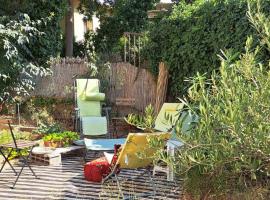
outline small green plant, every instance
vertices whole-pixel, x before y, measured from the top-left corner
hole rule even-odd
[[[48,124],[46,123],[40,123],[38,128],[35,132],[35,133],[44,134],[48,134],[53,133],[62,132],[62,130],[61,126],[57,123]]]
[[[145,108],[145,112],[143,116],[141,115],[133,114],[129,114],[127,118],[125,118],[125,121],[131,125],[135,126],[139,129],[143,130],[146,132],[154,132],[154,127],[156,116],[155,118],[154,110],[153,106],[150,104]]]
[[[44,143],[48,143],[48,145],[50,145],[54,147],[64,147],[68,146],[75,140],[79,139],[79,137],[78,133],[69,131],[64,131],[66,132],[56,133],[51,133],[44,136],[43,139]]]

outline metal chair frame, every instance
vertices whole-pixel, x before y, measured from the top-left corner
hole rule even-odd
[[[83,138],[82,129],[82,121],[80,115],[80,109],[78,108],[77,97],[77,87],[76,78],[73,83],[74,96],[75,108],[74,126],[74,130],[80,133],[82,138]],[[111,109],[110,107],[104,106],[106,105],[105,103],[101,103],[101,105],[105,105],[101,108],[102,110],[100,111],[104,112],[105,116],[107,120],[107,128],[109,131],[109,122],[110,116],[109,118],[109,113]],[[107,138],[111,138],[111,137],[108,130],[108,133],[106,135]],[[88,84],[88,80],[89,80],[87,77],[87,83],[85,84]]]
[[[16,139],[11,126],[10,121],[8,121],[8,123],[9,127],[13,142],[13,144],[12,146],[3,144],[3,145],[0,146],[0,153],[4,158],[5,161],[4,161],[0,170],[0,172],[1,172],[6,164],[7,162],[10,167],[15,174],[15,176],[17,176],[15,181],[11,187],[13,190],[15,187],[15,186],[19,179],[21,175],[24,168],[27,167],[29,168],[35,178],[39,178],[37,176],[31,167],[29,163],[29,159],[31,158],[32,152],[33,149],[35,145],[31,145],[23,147],[24,148],[19,147],[16,141]],[[10,155],[11,157],[12,152],[17,152],[20,159],[21,158],[23,162],[23,164],[18,174],[17,172],[9,161]],[[30,149],[27,156],[23,156],[22,151],[23,150],[27,148],[31,148]],[[5,149],[7,149],[8,153],[8,154],[6,157],[3,151]]]

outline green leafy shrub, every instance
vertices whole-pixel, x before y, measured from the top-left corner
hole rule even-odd
[[[186,93],[190,85],[184,79],[195,76],[197,72],[211,74],[212,71],[217,69],[221,62],[216,55],[220,53],[220,49],[227,50],[232,50],[235,52],[243,52],[246,37],[253,34],[254,42],[257,42],[256,32],[249,24],[246,14],[248,8],[247,4],[248,0],[196,0],[191,3],[186,3],[182,1],[175,6],[171,14],[152,24],[148,32],[148,42],[146,43],[144,53],[151,66],[151,70],[156,73],[158,72],[158,62],[162,61],[166,63],[169,69],[170,78],[169,85],[169,93],[178,96]],[[266,0],[262,2],[262,9],[265,13],[269,13],[270,0]],[[268,52],[262,50],[259,55],[270,58]],[[252,7],[257,1],[251,0]]]
[[[60,143],[60,147],[61,146],[65,147],[68,146],[74,141],[78,139],[79,139],[79,137],[78,133],[69,131],[64,131],[66,132],[56,133],[52,133],[48,134],[42,138],[44,142],[56,143]],[[57,147],[59,147],[58,145]]]
[[[2,144],[12,142],[12,138],[11,134],[9,130],[2,130],[0,133],[0,144]],[[15,138],[18,139],[23,139],[27,140],[31,138],[31,133],[27,132],[24,132],[14,131]]]
[[[269,159],[270,151],[269,147],[270,143],[269,136],[270,126],[269,121],[270,111],[269,106],[270,92],[270,72],[268,71],[269,65],[262,64],[258,58],[261,49],[265,47],[269,49],[269,43],[260,43],[267,46],[258,47],[254,47],[253,37],[249,37],[246,42],[245,53],[241,54],[238,60],[236,54],[224,53],[221,57],[221,66],[218,73],[213,72],[210,79],[203,75],[199,74],[191,79],[192,85],[189,91],[189,100],[183,100],[188,108],[199,116],[199,122],[188,135],[181,132],[179,127],[176,128],[179,139],[185,144],[178,152],[175,158],[168,159],[175,168],[176,172],[184,178],[184,189],[197,198],[218,198],[218,195],[239,193],[255,187],[267,187],[269,181],[270,167]],[[269,18],[260,13],[252,15],[250,11],[249,15],[254,17],[256,23],[262,32],[263,41],[265,41],[269,24]],[[267,24],[263,23],[259,23],[258,19],[266,19]],[[267,192],[263,195],[270,195]]]
[[[180,119],[175,128],[177,136],[184,144],[177,152],[174,157],[168,157],[162,148],[158,158],[173,166],[176,173],[183,178],[183,186],[185,191],[196,199],[269,199],[269,185],[270,163],[269,159],[270,151],[269,147],[270,143],[269,136],[270,126],[269,121],[270,111],[269,106],[270,92],[270,83],[269,60],[261,60],[261,51],[270,51],[269,37],[270,17],[261,12],[259,3],[256,12],[251,9],[248,13],[248,19],[258,32],[259,44],[250,37],[247,39],[244,53],[232,53],[232,51],[228,51],[220,56],[221,64],[218,72],[213,72],[210,79],[205,76],[198,73],[196,76],[190,79],[191,86],[188,92],[188,98],[182,100],[188,110],[192,113],[199,116],[199,120],[188,133],[181,132],[181,127],[184,119]]]
[[[32,38],[29,44],[29,48],[31,51],[32,55],[35,59],[35,61],[41,65],[46,65],[50,57],[55,57],[59,56],[63,45],[62,39],[63,35],[61,28],[61,21],[64,17],[68,6],[67,1],[51,0],[34,1],[30,0],[23,0],[19,1],[15,0],[6,1],[4,0],[0,0],[0,5],[6,5],[0,8],[0,16],[3,16],[7,21],[16,19],[20,13],[25,13],[29,16],[31,20],[35,21],[40,20],[43,22],[36,28],[43,33],[42,37]]]
[[[46,123],[40,123],[36,131],[35,132],[39,134],[48,134],[58,132],[62,132],[62,130],[61,126],[57,123],[48,124]]]
[[[154,127],[156,118],[154,113],[154,109],[151,104],[145,108],[145,112],[144,115],[133,114],[129,114],[125,119],[125,121],[131,125],[132,125],[138,128],[139,129],[143,130],[146,132],[154,132]]]
[[[0,102],[5,101],[10,97],[13,97],[17,95],[23,95],[27,94],[34,86],[33,77],[39,74],[48,74],[44,67],[41,67],[31,59],[31,51],[29,48],[30,41],[34,38],[41,37],[42,33],[36,29],[40,21],[31,21],[28,15],[24,15],[20,16],[20,18],[16,20],[12,20],[7,23],[4,23],[4,19],[0,17],[0,58]]]
[[[61,124],[61,126],[65,126],[65,123],[62,123],[60,119],[64,117],[66,119],[70,119],[73,108],[74,100],[70,98],[48,98],[40,97],[36,96],[38,97],[32,97],[25,100],[21,103],[20,108],[20,109],[22,120],[27,121],[31,121],[32,125],[38,126],[38,130],[37,132],[45,134],[47,133],[58,132],[62,129],[61,128],[59,124]],[[58,126],[60,128],[56,129],[54,129]]]
[[[97,31],[97,35],[95,35],[94,39],[96,50],[97,52],[101,52],[106,54],[110,54],[113,52],[119,53],[119,41],[122,36],[124,32],[139,32],[143,31],[146,27],[148,22],[147,15],[147,10],[152,9],[157,0],[140,1],[132,0],[127,0],[109,1],[105,0],[104,2],[99,1],[95,1],[81,0],[81,12],[88,16],[88,17],[92,17],[93,13],[96,13],[98,17],[100,17],[101,24],[99,29]]]
[[[28,95],[35,85],[35,80],[36,76],[41,76],[50,75],[49,70],[45,70],[48,66],[50,58],[60,55],[62,44],[61,40],[62,34],[60,27],[60,21],[64,15],[67,2],[55,0],[49,1],[36,1],[24,0],[20,1],[14,0],[8,1],[0,0],[0,5],[5,5],[0,8],[0,90],[0,102],[8,100],[18,96]]]

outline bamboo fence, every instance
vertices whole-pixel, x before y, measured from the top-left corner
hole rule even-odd
[[[110,81],[110,87],[108,96],[110,102],[118,106],[127,106],[132,107],[139,111],[143,111],[147,105],[152,104],[154,107],[156,99],[156,82],[155,78],[148,70],[135,67],[128,63],[123,62],[121,63],[116,63],[112,64],[111,68]]]

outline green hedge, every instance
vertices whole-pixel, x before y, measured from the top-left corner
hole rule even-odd
[[[157,22],[153,23],[148,32],[148,42],[145,51],[146,58],[150,63],[152,71],[157,72],[158,70],[157,66],[159,61],[163,61],[168,64],[170,75],[170,81],[169,90],[170,94],[176,96],[185,94],[189,84],[183,80],[193,76],[198,72],[203,73],[209,73],[221,65],[217,54],[221,54],[221,50],[234,50],[234,52],[243,52],[245,42],[248,35],[253,35],[256,41],[255,31],[248,20],[246,13],[248,9],[247,0],[197,0],[192,4],[180,3],[174,7],[172,13]],[[270,5],[270,0],[264,0],[262,6],[266,11]],[[268,56],[265,52],[261,53]],[[269,8],[267,12],[269,13]]]

